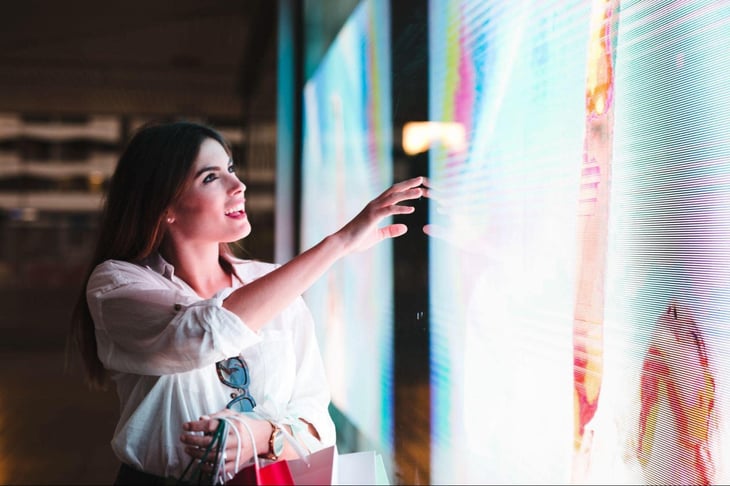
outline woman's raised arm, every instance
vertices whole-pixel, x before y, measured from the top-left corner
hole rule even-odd
[[[280,267],[264,276],[236,290],[224,302],[224,307],[237,314],[250,329],[257,330],[303,293],[337,261],[343,257],[354,252],[367,250],[383,240],[400,236],[407,232],[406,224],[389,224],[383,227],[378,226],[385,219],[394,215],[409,214],[415,211],[413,207],[398,203],[429,196],[426,177],[415,177],[393,185],[367,204],[362,211],[340,229]]]

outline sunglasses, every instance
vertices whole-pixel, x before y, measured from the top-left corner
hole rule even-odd
[[[230,395],[232,399],[226,406],[229,409],[241,412],[248,412],[253,411],[256,404],[254,399],[249,393],[248,387],[250,382],[248,368],[246,362],[240,357],[236,356],[215,363],[218,376],[221,382],[226,385],[237,390]]]

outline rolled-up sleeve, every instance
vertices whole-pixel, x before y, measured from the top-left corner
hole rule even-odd
[[[335,427],[328,409],[331,397],[327,378],[317,340],[314,321],[310,311],[303,299],[299,298],[293,307],[300,309],[299,313],[303,316],[301,324],[295,328],[299,336],[295,344],[297,348],[297,374],[303,378],[297,382],[293,394],[293,398],[289,405],[288,415],[303,418],[313,425],[317,431],[320,438],[320,446],[324,447],[335,444]]]
[[[121,372],[156,376],[193,370],[233,355],[260,341],[260,337],[244,324],[239,317],[222,306],[226,292],[209,299],[201,300],[183,292],[169,280],[145,267],[126,262],[108,261],[95,268],[87,285],[87,298],[91,315],[94,320],[99,358],[107,369]]]
[[[331,398],[326,374],[318,345],[313,318],[303,299],[299,297],[285,312],[284,318],[292,323],[294,353],[296,357],[296,377],[290,397],[285,407],[277,412],[266,410],[280,423],[291,425],[295,436],[312,452],[334,444],[336,438],[335,427],[328,409]],[[312,424],[319,436],[319,441],[310,435],[307,427],[300,419]]]

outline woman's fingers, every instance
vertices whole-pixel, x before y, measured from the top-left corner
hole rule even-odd
[[[395,238],[404,235],[408,230],[406,225],[402,224],[392,224],[380,229],[382,239],[383,238]]]
[[[403,201],[419,199],[428,193],[428,189],[421,187],[412,187],[404,190],[385,193],[373,201],[380,207],[395,205]]]
[[[422,197],[429,197],[430,193],[428,185],[428,180],[424,177],[420,176],[403,181],[394,184],[369,203],[370,208],[379,209],[395,207],[400,203],[404,201],[418,199]],[[376,215],[381,218],[396,214],[405,214],[413,212],[413,208],[406,206],[399,206],[406,209],[392,209],[388,212],[383,213],[377,212]]]
[[[212,436],[206,435],[199,435],[188,433],[183,433],[180,437],[181,442],[183,442],[186,446],[195,447],[200,447],[205,448],[210,444],[212,440]]]
[[[185,453],[191,457],[193,457],[202,461],[212,461],[215,455],[215,451],[211,451],[207,454],[205,452],[208,448],[213,440],[213,436],[207,435],[181,434],[180,439],[185,446]]]
[[[209,474],[214,471],[213,461],[215,461],[217,451],[215,449],[207,450],[213,440],[213,432],[218,428],[219,418],[236,414],[228,409],[203,417],[199,420],[188,422],[183,425],[184,433],[179,437],[185,446],[185,452],[190,456],[200,461],[200,467],[204,472]],[[252,458],[253,451],[248,436],[241,433],[237,434],[231,429],[236,426],[236,422],[231,422],[225,442],[225,447],[220,453],[223,459],[223,470],[226,478],[230,480],[237,472],[236,467],[236,458],[238,454],[238,470]]]
[[[236,412],[230,409],[226,408],[227,409],[222,409],[221,411],[211,414],[209,418],[217,418],[221,417],[232,416],[236,414]]]
[[[418,176],[393,184],[390,189],[397,191],[401,191],[410,188],[418,187],[422,186],[427,188],[431,187],[430,182],[426,177],[422,176]]]
[[[209,472],[212,470],[212,462],[215,458],[216,454],[216,450],[207,450],[212,440],[212,436],[204,436],[187,434],[183,434],[182,441],[186,444],[185,451],[188,455],[201,461],[203,470]],[[237,437],[231,432],[226,442],[226,446],[222,453],[224,454],[226,471],[234,473],[236,454],[239,452],[236,441]],[[248,447],[248,442],[244,442],[241,446],[241,457],[247,457],[251,456],[243,451]],[[246,461],[239,458],[239,467]]]
[[[185,451],[190,455],[199,459],[203,457],[205,449],[208,447],[213,439],[212,434],[217,429],[219,422],[217,419],[206,416],[200,418],[200,420],[187,422],[183,424],[183,434],[181,434],[180,439],[186,446]]]
[[[377,199],[382,199],[389,198],[394,196],[399,197],[405,196],[405,199],[414,199],[423,196],[428,196],[430,187],[428,179],[422,176],[409,179],[394,184],[384,191]]]
[[[234,412],[228,409],[223,410],[210,415],[203,415],[199,420],[187,422],[183,424],[183,430],[186,432],[202,432],[206,434],[212,434],[217,428],[219,424],[218,418],[232,415]],[[183,436],[195,437],[189,434],[184,434]]]
[[[187,432],[198,432],[211,433],[215,431],[218,426],[218,420],[209,418],[201,418],[200,420],[187,422],[183,424],[183,430]]]
[[[421,176],[394,183],[380,195],[387,195],[395,192],[399,192],[422,185],[425,178]]]

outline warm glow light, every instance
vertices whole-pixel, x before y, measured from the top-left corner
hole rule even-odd
[[[97,191],[101,190],[105,179],[105,174],[98,170],[93,170],[88,173],[88,181],[92,191]]]
[[[440,142],[445,148],[457,151],[465,150],[466,143],[466,139],[464,126],[460,123],[456,122],[441,122],[428,121],[424,122],[409,122],[404,125],[403,131],[402,142],[403,150],[409,155],[413,155],[427,151],[433,143]]]

